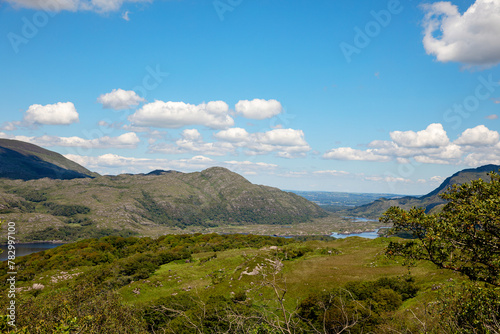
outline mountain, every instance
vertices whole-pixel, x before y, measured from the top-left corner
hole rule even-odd
[[[86,178],[99,175],[90,171],[78,164],[55,152],[47,150],[35,145],[21,141],[5,139],[0,139],[0,178],[28,180],[45,178],[58,179],[63,179]]]
[[[446,191],[451,185],[456,184],[460,185],[478,179],[489,180],[488,172],[498,172],[500,168],[500,165],[494,165],[490,164],[481,167],[463,170],[456,173],[444,180],[439,187],[424,196],[418,197],[407,196],[399,198],[394,198],[390,199],[384,198],[378,199],[371,203],[354,208],[348,211],[349,216],[350,215],[360,216],[370,218],[379,218],[386,210],[392,206],[398,206],[404,209],[409,209],[412,207],[422,207],[426,209],[426,212],[435,212],[444,206],[447,202],[438,196]]]
[[[159,235],[182,230],[187,227],[199,227],[200,229],[227,224],[237,225],[246,224],[287,224],[309,221],[314,218],[327,216],[326,212],[315,204],[295,194],[282,191],[276,188],[253,184],[240,175],[220,167],[212,167],[201,172],[185,173],[170,171],[156,171],[149,174],[124,174],[116,176],[98,176],[94,178],[77,178],[70,180],[39,179],[27,181],[0,179],[0,219],[16,222],[20,238],[24,241],[63,240],[68,241],[86,237],[97,237],[110,234],[133,235]]]

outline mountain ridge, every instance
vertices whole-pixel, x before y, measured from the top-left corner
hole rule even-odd
[[[15,221],[21,241],[41,241],[54,240],[73,241],[83,237],[98,237],[111,234],[127,236],[134,234],[156,236],[167,233],[182,232],[186,228],[195,227],[199,230],[216,226],[258,224],[270,224],[287,225],[300,222],[306,222],[329,215],[315,204],[295,194],[282,191],[276,188],[253,184],[240,175],[222,167],[213,167],[199,172],[187,173],[173,172],[169,173],[107,175],[90,178],[77,178],[69,180],[48,179],[20,180],[0,179],[0,219]]]
[[[60,154],[43,148],[33,144],[21,141],[8,139],[0,139],[0,178],[28,180],[35,179],[39,179],[47,177],[53,179],[68,179],[94,177],[100,175],[90,171],[77,163],[66,158]]]
[[[416,197],[414,196],[406,196],[392,199],[382,198],[376,200],[371,203],[359,206],[352,209],[348,210],[348,214],[371,218],[379,218],[390,206],[397,206],[407,210],[413,207],[421,207],[425,208],[427,213],[432,213],[441,209],[447,202],[438,196],[454,184],[460,185],[480,178],[487,180],[489,172],[499,172],[500,165],[489,164],[480,167],[461,170],[446,178],[437,188],[425,195]]]

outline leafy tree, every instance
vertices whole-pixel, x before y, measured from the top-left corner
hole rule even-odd
[[[413,208],[408,211],[395,207],[388,209],[380,219],[385,224],[394,223],[393,233],[404,231],[412,233],[415,239],[410,241],[391,242],[387,249],[387,255],[403,255],[409,265],[417,260],[429,260],[441,268],[454,270],[465,275],[474,281],[484,282],[500,287],[500,175],[496,173],[490,173],[491,181],[476,180],[460,185],[454,185],[440,196],[449,201],[440,213],[426,214],[423,208]]]

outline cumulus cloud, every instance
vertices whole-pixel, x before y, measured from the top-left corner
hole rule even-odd
[[[452,61],[462,63],[468,66],[490,66],[500,63],[500,9],[500,0],[477,0],[461,15],[457,6],[449,2],[438,2],[422,6],[426,14],[423,22],[424,32],[423,44],[427,53],[436,56],[437,61],[446,62]]]
[[[264,132],[249,134],[243,129],[239,128],[235,128],[218,132],[213,136],[217,139],[231,143],[238,147],[244,147],[247,155],[255,155],[266,154],[276,152],[277,156],[285,158],[293,158],[306,155],[304,154],[312,149],[310,147],[306,141],[303,130],[289,129],[275,129]]]
[[[275,129],[262,133],[257,133],[256,136],[259,143],[272,145],[285,146],[303,146],[307,145],[307,144],[304,138],[304,134],[302,130],[288,129]]]
[[[492,115],[487,115],[485,118],[489,120],[495,120],[499,118],[500,117],[496,114],[490,114]]]
[[[206,155],[221,156],[234,152],[234,146],[230,143],[218,142],[212,143],[204,142],[201,134],[195,129],[185,129],[181,134],[181,139],[176,140],[175,144],[167,143],[162,143],[151,145],[149,151],[152,153],[174,154],[193,153],[202,153]]]
[[[500,136],[497,131],[489,130],[485,125],[480,125],[473,128],[467,129],[460,136],[454,143],[458,145],[465,145],[478,146],[493,145],[498,144]]]
[[[322,156],[326,159],[345,160],[368,161],[390,161],[391,157],[380,155],[376,153],[376,150],[369,149],[364,151],[355,149],[348,147],[342,147],[340,148],[332,149],[327,152]]]
[[[251,138],[251,136],[245,129],[241,128],[228,128],[230,129],[219,131],[218,133],[214,134],[214,137],[222,141],[224,141],[239,144],[248,142]]]
[[[15,8],[24,8],[54,12],[65,11],[70,11],[74,12],[79,11],[94,11],[100,13],[105,13],[117,11],[121,8],[124,3],[131,2],[152,2],[152,0],[5,0]]]
[[[500,154],[499,156],[500,151],[496,149],[496,152],[487,152],[475,153],[471,153],[466,156],[464,160],[464,163],[469,166],[474,167],[490,164],[493,164],[500,165]]]
[[[130,91],[126,91],[122,89],[114,89],[109,93],[104,94],[98,97],[97,101],[102,104],[104,108],[109,109],[119,110],[126,109],[130,109],[133,107],[137,106],[141,103],[146,101],[145,99],[140,97],[137,93],[131,90]]]
[[[394,143],[400,146],[405,147],[417,148],[434,147],[438,147],[446,145],[449,143],[449,139],[442,125],[438,123],[434,123],[429,125],[426,129],[417,132],[411,131],[394,131],[389,134]]]
[[[281,113],[283,109],[281,103],[278,101],[273,99],[269,100],[255,99],[251,101],[247,100],[240,100],[235,106],[235,111],[239,114],[246,118],[250,119],[261,120],[273,117]]]
[[[229,107],[224,101],[213,101],[196,105],[180,102],[165,102],[156,100],[143,106],[128,118],[134,125],[141,126],[147,126],[165,128],[178,128],[191,125],[202,125],[214,129],[224,129],[234,125],[234,120],[228,115]]]
[[[335,148],[328,151],[322,157],[326,159],[366,161],[394,161],[401,164],[411,163],[411,159],[419,163],[434,164],[464,164],[477,166],[486,163],[492,163],[498,159],[494,157],[500,156],[500,134],[496,131],[489,130],[486,126],[482,125],[467,129],[452,143],[449,139],[441,124],[431,124],[426,129],[417,132],[411,131],[396,131],[389,133],[393,141],[381,140],[374,140],[368,144],[368,148],[364,150],[347,147]]]
[[[220,156],[228,154],[235,154],[240,148],[246,155],[252,155],[275,154],[280,157],[287,158],[303,157],[311,149],[306,141],[302,130],[288,129],[274,129],[266,132],[248,133],[244,128],[229,128],[231,129],[222,130],[214,134],[215,142],[205,142],[197,129],[186,129],[181,133],[181,137],[173,143],[159,143],[150,146],[150,152],[169,154],[196,153],[202,153],[206,155],[216,155]]]
[[[112,137],[106,136],[94,139],[87,139],[75,136],[69,137],[62,137],[45,135],[43,136],[37,137],[15,136],[10,138],[32,143],[38,145],[46,147],[51,147],[55,146],[66,147],[95,148],[135,148],[140,141],[140,140],[136,134],[129,132],[116,137]]]
[[[68,125],[74,123],[79,122],[79,115],[73,103],[71,102],[59,102],[55,104],[51,104],[43,105],[35,104],[31,105],[25,113],[24,117],[24,121],[29,124],[48,125]]]

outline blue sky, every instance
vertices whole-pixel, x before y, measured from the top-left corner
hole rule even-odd
[[[461,169],[500,162],[500,112],[500,0],[436,2],[400,1],[337,1],[226,0],[214,1],[34,0],[11,0],[0,3],[0,137],[27,141],[58,152],[98,173],[109,174],[147,172],[153,169],[173,169],[188,172],[222,165],[255,182],[283,189],[424,194],[436,188],[444,178]]]

